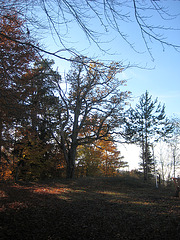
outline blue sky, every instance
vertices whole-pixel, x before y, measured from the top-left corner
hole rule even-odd
[[[168,117],[172,117],[174,115],[180,118],[180,52],[175,51],[172,47],[166,47],[164,51],[162,47],[158,42],[148,42],[151,49],[152,56],[148,53],[141,36],[140,31],[136,24],[131,23],[131,24],[122,23],[122,31],[129,35],[128,40],[134,44],[136,49],[139,53],[135,52],[125,41],[120,38],[117,32],[111,30],[100,37],[101,46],[108,51],[102,52],[93,42],[89,43],[86,37],[80,29],[73,23],[69,25],[69,33],[66,35],[67,45],[81,51],[82,54],[102,60],[107,60],[122,61],[122,64],[126,65],[130,63],[132,65],[137,64],[140,68],[136,67],[130,68],[123,72],[122,77],[128,80],[126,89],[132,91],[132,105],[135,105],[141,95],[147,90],[155,99],[157,96],[159,101],[166,106],[166,113]],[[165,35],[168,40],[180,45],[180,31],[174,31],[168,30]],[[169,0],[164,2],[170,3],[170,7],[169,11],[173,14],[180,13],[180,1],[171,1]],[[56,64],[61,74],[68,71],[69,67],[69,63],[55,59]],[[55,45],[51,37],[50,37],[45,40],[45,44],[49,50],[54,51],[58,50],[58,46]],[[172,19],[164,22],[169,26],[170,25],[180,29],[180,14],[176,19]],[[89,27],[97,31],[101,32],[102,30],[94,19],[89,22]],[[163,24],[158,16],[153,16],[152,24],[159,25]]]
[[[133,96],[135,97],[134,102],[136,102],[141,94],[148,90],[151,95],[155,98],[157,97],[160,102],[165,104],[166,108],[166,113],[168,117],[175,115],[180,117],[180,53],[179,53],[167,48],[165,52],[160,52],[155,58],[155,60],[152,66],[154,65],[154,70],[130,69],[125,74],[129,79],[127,83],[127,88],[132,91]],[[180,39],[180,32],[179,37]]]
[[[95,43],[89,42],[81,30],[72,22],[69,26],[68,33],[66,36],[67,46],[72,47],[72,46],[83,54],[90,57],[94,57],[100,60],[106,60],[120,61],[124,65],[136,65],[139,67],[131,67],[122,73],[121,77],[127,79],[127,86],[122,90],[127,90],[132,92],[132,107],[136,104],[142,94],[147,90],[154,100],[157,96],[159,102],[166,105],[166,115],[170,118],[174,116],[178,117],[180,120],[180,52],[175,51],[172,47],[166,47],[163,49],[160,43],[153,41],[154,42],[149,41],[149,46],[151,49],[152,57],[148,52],[142,39],[140,31],[136,24],[132,23],[127,25],[128,24],[122,22],[121,28],[123,32],[129,35],[128,40],[133,43],[138,52],[134,51],[125,41],[120,38],[117,32],[109,29],[109,31],[100,36],[101,46],[102,48],[108,50],[105,52],[101,51],[96,45]],[[139,156],[139,149],[135,146],[130,146],[120,145],[120,149],[125,157],[125,161],[129,161],[130,169],[138,168]],[[180,30],[175,31],[169,30],[166,33],[167,41],[170,41],[180,46]],[[180,13],[180,5],[180,1],[174,1],[168,0],[163,2],[168,4],[168,10],[174,14]],[[54,59],[59,71],[62,75],[68,71],[70,64],[67,62],[62,61],[56,58]],[[51,36],[48,36],[44,41],[44,43],[47,47],[48,50],[54,51],[59,50],[59,47],[55,45]],[[166,26],[172,26],[175,28],[180,29],[180,14],[176,17],[178,18],[165,21]],[[91,19],[88,23],[90,27],[100,33],[103,29],[96,23],[95,19]],[[156,13],[153,17],[152,24],[159,25],[164,24]],[[61,52],[65,56],[69,55],[65,52]]]

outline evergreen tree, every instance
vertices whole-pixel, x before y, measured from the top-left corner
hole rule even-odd
[[[125,119],[125,136],[126,140],[130,143],[135,143],[141,146],[142,154],[142,164],[144,175],[144,179],[146,180],[148,179],[148,175],[152,172],[152,168],[153,162],[150,149],[151,146],[154,141],[158,141],[162,137],[167,136],[173,129],[172,125],[166,117],[165,110],[165,105],[161,106],[159,102],[158,104],[158,99],[152,100],[152,96],[150,96],[147,90],[140,98],[139,102],[134,109],[130,108]]]

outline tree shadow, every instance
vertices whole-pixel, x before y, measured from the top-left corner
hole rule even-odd
[[[173,202],[164,202],[159,198],[154,200],[145,198],[131,192],[132,189],[124,189],[119,187],[107,186],[101,185],[98,181],[82,183],[80,184],[76,181],[63,181],[61,182],[42,184],[37,183],[29,184],[0,184],[1,194],[1,218],[2,222],[1,231],[2,239],[56,239],[112,239],[170,239],[169,237],[176,239],[179,233],[179,218],[176,212],[177,202],[174,202],[174,208],[168,205]]]

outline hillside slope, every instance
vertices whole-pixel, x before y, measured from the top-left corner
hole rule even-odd
[[[145,184],[138,179],[127,177],[120,178],[86,178],[74,180],[65,180],[46,183],[0,184],[1,203],[0,208],[1,225],[0,234],[0,239],[18,239],[26,240],[38,239],[49,240],[96,239],[124,239],[164,239],[179,239],[180,233],[180,212],[179,199],[174,197],[172,192],[166,189],[157,189],[153,186]]]

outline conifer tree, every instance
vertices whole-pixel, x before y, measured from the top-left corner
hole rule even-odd
[[[172,125],[166,117],[165,110],[165,105],[162,106],[161,103],[158,103],[158,99],[152,100],[152,96],[149,95],[147,90],[140,98],[134,109],[130,108],[125,119],[125,136],[126,140],[130,143],[134,143],[140,145],[142,152],[142,162],[141,166],[143,167],[144,176],[144,180],[148,180],[148,176],[152,171],[152,164],[153,164],[151,155],[150,148],[154,141],[158,141],[162,137],[164,137],[171,133],[173,129]]]

